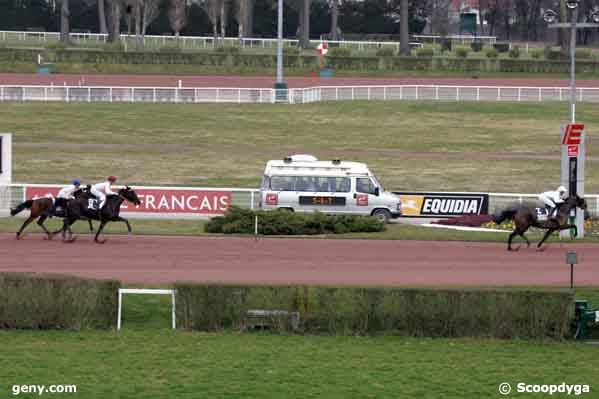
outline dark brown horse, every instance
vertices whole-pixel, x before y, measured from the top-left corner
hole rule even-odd
[[[44,197],[25,201],[10,211],[11,216],[14,216],[26,209],[30,209],[30,215],[24,222],[19,230],[16,234],[16,239],[20,239],[25,228],[33,221],[38,218],[37,223],[43,230],[46,234],[46,239],[52,239],[54,233],[52,233],[45,227],[44,223],[49,216],[56,216],[63,217],[66,215],[58,215],[52,212],[54,208],[52,198]],[[76,198],[85,193],[83,190],[77,190],[74,194]],[[90,232],[93,232],[93,226],[90,219],[89,222]]]
[[[537,245],[537,250],[541,250],[540,247],[553,232],[568,229],[574,229],[576,237],[577,233],[576,225],[568,223],[568,218],[571,210],[577,207],[581,209],[585,210],[587,206],[586,201],[582,198],[578,196],[571,196],[560,205],[557,216],[549,218],[545,221],[539,221],[537,215],[535,207],[531,205],[520,205],[506,209],[499,215],[493,218],[494,222],[499,224],[506,220],[514,220],[515,224],[515,228],[508,238],[508,251],[518,250],[519,246],[514,249],[511,246],[513,238],[517,235],[521,236],[526,242],[527,246],[531,246],[529,241],[524,234],[531,226],[538,228],[547,230],[543,238]]]

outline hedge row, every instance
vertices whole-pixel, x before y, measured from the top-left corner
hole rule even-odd
[[[307,213],[297,213],[282,209],[267,211],[254,211],[237,207],[231,207],[224,216],[215,217],[206,223],[205,231],[209,233],[242,234],[255,234],[256,215],[258,219],[258,233],[265,235],[304,235],[327,234],[337,234],[355,232],[379,232],[385,229],[384,223],[375,217],[350,215],[330,215],[319,212]]]
[[[566,292],[491,290],[453,290],[298,286],[254,286],[199,284],[177,284],[177,317],[182,328],[201,331],[246,330],[256,323],[267,326],[274,331],[342,335],[387,333],[421,337],[489,337],[507,339],[521,338],[528,339],[562,339],[569,335],[569,327],[573,309],[573,295]],[[248,310],[273,310],[299,313],[299,325],[294,325],[289,316],[276,314],[264,317],[260,320],[248,317]]]
[[[420,52],[414,57],[384,56],[329,56],[325,58],[326,66],[341,71],[438,71],[481,72],[568,73],[570,61],[558,59],[553,60],[539,59],[526,60],[517,58],[501,59],[492,57],[483,59],[465,58],[435,57]],[[58,50],[45,52],[46,61],[61,64],[74,64],[97,65],[101,64],[116,65],[190,65],[229,68],[259,68],[272,69],[276,68],[276,55],[245,54],[226,51],[187,53],[162,51],[153,53],[145,52],[95,51],[79,50]],[[319,59],[315,56],[305,56],[291,53],[284,57],[285,67],[290,68],[313,70],[319,68]],[[40,50],[0,49],[0,61],[13,61],[34,62]],[[577,73],[599,74],[599,62],[591,60],[577,60]]]
[[[110,328],[115,326],[116,318],[119,282],[110,280],[92,280],[68,276],[27,274],[23,273],[0,273],[0,328],[17,329],[61,329]]]

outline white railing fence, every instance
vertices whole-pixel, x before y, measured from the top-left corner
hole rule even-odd
[[[134,87],[68,86],[0,85],[0,101],[41,101],[82,102],[150,102],[173,103],[270,103],[279,102],[297,104],[325,101],[352,101],[356,100],[381,101],[397,100],[418,101],[476,101],[537,102],[568,101],[570,89],[566,87],[517,87],[422,85],[375,86],[326,86],[280,90],[264,88],[162,87]],[[577,102],[599,102],[599,88],[576,88]]]
[[[145,186],[135,186],[134,189],[139,191],[146,190],[146,197],[149,190],[154,190],[157,198],[161,193],[165,194],[168,190],[174,190],[178,196],[181,192],[188,191],[195,195],[199,192],[231,192],[231,204],[242,208],[257,209],[259,205],[259,189],[228,188],[190,187],[167,187]],[[0,186],[0,217],[8,215],[8,210],[29,198],[26,188],[35,188],[62,187],[58,185],[21,184],[12,184],[8,186]],[[493,193],[488,193],[489,199],[488,213],[494,214],[511,205],[519,203],[535,203],[540,207],[544,206],[538,199],[538,194],[518,193]],[[166,208],[163,212],[157,213],[129,212],[122,212],[126,217],[144,219],[153,218],[180,219],[197,218],[198,214],[190,213],[186,211],[177,212]],[[588,205],[588,212],[591,217],[599,218],[599,194],[584,195]],[[160,202],[156,199],[152,204],[156,205]],[[142,203],[149,201],[142,198]],[[460,194],[469,194],[464,192]]]
[[[177,46],[187,50],[200,49],[207,49],[222,46],[237,46],[250,49],[275,49],[277,45],[277,38],[245,38],[233,37],[215,38],[211,36],[186,36],[147,35],[143,36],[143,47],[158,48],[165,46]],[[0,31],[0,41],[7,42],[40,42],[45,43],[58,42],[60,38],[60,32],[9,31]],[[398,51],[401,44],[397,41],[360,41],[346,40],[336,41],[326,40],[327,44],[331,47],[348,47],[358,51],[376,50],[383,47],[391,47]],[[107,41],[108,35],[96,33],[70,33],[71,41],[80,45],[104,45]],[[121,42],[126,46],[137,46],[139,38],[134,35],[121,34]],[[284,46],[297,46],[300,41],[296,39],[283,39]],[[315,47],[325,40],[314,39],[309,42]],[[421,43],[413,42],[411,47],[422,47]],[[413,40],[420,40],[415,36]],[[427,41],[432,41],[423,36]]]

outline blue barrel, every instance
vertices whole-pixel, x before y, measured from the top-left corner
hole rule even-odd
[[[330,78],[334,76],[334,72],[333,69],[328,68],[324,68],[320,70],[319,76],[322,78]]]

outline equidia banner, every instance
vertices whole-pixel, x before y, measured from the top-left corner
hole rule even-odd
[[[479,215],[488,213],[488,194],[476,193],[461,194],[457,193],[433,193],[411,192],[394,192],[394,194],[399,195],[402,203],[402,216],[415,217],[451,217],[467,215]]]

